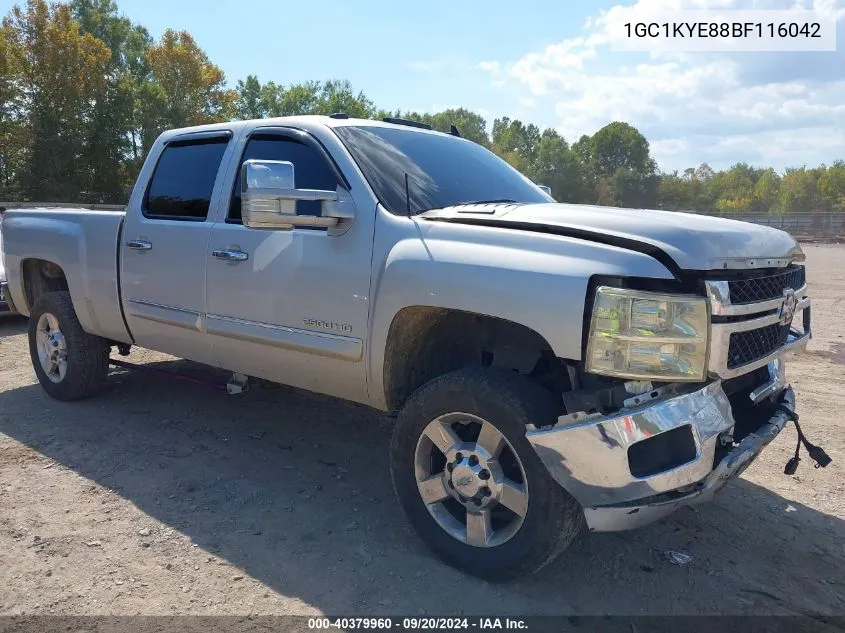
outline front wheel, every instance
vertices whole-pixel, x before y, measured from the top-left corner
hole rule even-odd
[[[406,516],[426,543],[448,564],[489,581],[503,581],[532,573],[551,561],[577,537],[584,527],[583,512],[578,503],[552,479],[525,437],[527,423],[539,426],[555,423],[556,409],[551,395],[525,376],[491,369],[474,369],[455,372],[434,379],[413,393],[400,413],[391,443],[391,472],[395,491]]]
[[[58,400],[76,400],[91,396],[103,388],[107,378],[110,347],[105,340],[84,331],[78,319],[68,291],[45,293],[37,299],[31,311],[28,331],[30,352],[33,366],[39,382],[48,395]]]

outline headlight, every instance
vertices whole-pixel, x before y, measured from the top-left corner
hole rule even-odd
[[[586,371],[610,376],[667,381],[703,381],[706,377],[709,317],[706,299],[636,291],[609,287],[599,287],[596,293],[589,334],[586,362]]]

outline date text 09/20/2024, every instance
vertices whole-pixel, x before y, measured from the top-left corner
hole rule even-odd
[[[336,618],[325,617],[321,618],[308,618],[308,629],[313,630],[386,630],[390,629],[411,630],[523,630],[528,628],[525,620],[517,618],[479,617],[472,618],[462,617],[407,617],[402,619],[387,617],[372,618],[364,617]]]

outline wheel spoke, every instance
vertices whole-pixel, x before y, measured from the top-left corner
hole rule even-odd
[[[67,361],[63,359],[58,359],[56,366],[56,372],[60,380],[64,380],[67,372]]]
[[[477,446],[482,448],[494,459],[498,456],[505,444],[504,436],[491,424],[485,422],[481,428],[480,434],[476,442]]]
[[[429,505],[440,502],[448,498],[449,494],[443,482],[443,477],[440,473],[418,482],[419,491],[423,501],[427,505]]]
[[[454,411],[440,415],[425,426],[417,439],[413,467],[419,495],[426,509],[441,528],[452,537],[472,547],[487,548],[499,545],[511,539],[522,527],[527,515],[529,489],[525,471],[520,456],[505,436],[494,424],[471,412]],[[464,431],[477,433],[477,439],[465,436]],[[494,510],[496,514],[495,530],[492,522]],[[502,458],[506,463],[503,470]]]
[[[55,383],[60,383],[65,379],[68,370],[67,357],[68,353],[67,345],[60,328],[60,324],[56,316],[48,312],[44,312],[40,316],[36,325],[35,342],[39,361],[46,378]]]
[[[491,518],[491,514],[489,510],[484,510],[478,513],[467,512],[467,543],[472,546],[481,547],[486,546],[492,534]]]
[[[528,496],[525,491],[524,486],[508,479],[506,479],[502,486],[501,495],[499,499],[500,503],[516,514],[521,517],[525,517],[527,512],[528,500]]]
[[[451,449],[462,441],[450,426],[439,421],[438,423],[429,425],[425,430],[425,434],[445,456]]]

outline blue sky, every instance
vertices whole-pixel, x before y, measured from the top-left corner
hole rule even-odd
[[[231,86],[250,73],[285,85],[310,79],[347,78],[382,107],[429,111],[462,105],[491,119],[505,115],[559,130],[571,142],[613,120],[626,120],[640,129],[652,143],[652,151],[663,170],[682,169],[705,161],[722,168],[738,161],[782,167],[820,164],[845,157],[845,0],[531,0],[522,3],[428,0],[422,9],[399,1],[277,0],[118,0],[121,12],[159,36],[165,28],[187,29],[226,74]],[[836,10],[839,50],[834,53],[796,53],[656,54],[611,52],[607,25],[665,8],[787,8],[795,5]],[[13,3],[0,0],[0,10],[5,14]]]

